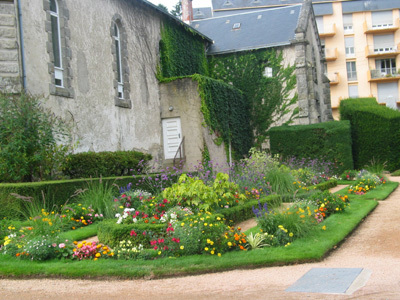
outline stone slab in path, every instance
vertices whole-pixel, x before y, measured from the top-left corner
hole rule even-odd
[[[362,268],[313,268],[304,275],[285,291],[288,292],[303,292],[312,293],[335,294],[344,294],[349,295],[366,284],[371,272]]]

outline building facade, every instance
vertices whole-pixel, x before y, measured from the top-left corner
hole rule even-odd
[[[324,65],[325,59],[318,32],[313,11],[310,0],[303,3],[289,6],[275,7],[268,9],[249,9],[238,6],[246,4],[240,3],[236,5],[234,1],[227,0],[228,8],[224,9],[222,13],[215,11],[211,17],[206,18],[206,10],[195,9],[194,14],[197,18],[191,22],[192,27],[211,38],[214,42],[208,49],[207,54],[215,56],[260,49],[274,49],[283,54],[283,65],[294,65],[297,83],[293,92],[298,94],[298,102],[291,108],[300,111],[294,124],[311,124],[333,120],[330,99],[329,82],[324,73]],[[282,125],[286,120],[276,119],[274,126]],[[202,17],[198,18],[201,11],[205,12]]]
[[[341,99],[356,97],[375,97],[381,105],[385,105],[394,109],[399,109],[400,105],[400,32],[399,27],[400,1],[396,0],[313,0],[313,7],[323,50],[326,58],[325,73],[330,81],[330,90],[333,115],[335,119],[339,118],[338,108]],[[194,12],[194,18],[203,19],[211,16],[216,17],[242,12],[257,11],[295,5],[304,2],[300,0],[212,0],[212,13],[205,8],[196,8]]]
[[[23,90],[30,94],[39,96],[45,99],[44,105],[71,125],[75,152],[133,150],[151,154],[158,167],[172,164],[172,159],[187,158],[185,168],[191,168],[202,159],[202,150],[211,138],[201,125],[203,121],[201,111],[188,108],[188,103],[197,108],[200,104],[197,88],[186,81],[177,86],[172,83],[162,85],[157,78],[157,69],[160,64],[160,46],[161,34],[166,22],[189,28],[186,24],[159,9],[147,1],[137,0],[87,0],[83,1],[65,0],[34,0],[30,1],[2,0],[0,6],[0,90],[9,93],[19,93]],[[198,42],[204,43],[204,58],[206,45],[212,41],[191,29],[183,31]],[[185,91],[187,98],[180,96],[179,101],[168,96],[178,89]],[[226,162],[226,158],[216,150],[211,155],[215,153]],[[186,142],[177,153],[186,135]]]

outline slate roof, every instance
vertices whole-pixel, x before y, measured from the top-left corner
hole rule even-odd
[[[211,18],[212,16],[212,12],[211,7],[203,7],[201,8],[193,8],[193,19],[196,20],[200,19]]]
[[[212,0],[212,5],[214,10],[238,8],[249,7],[280,7],[290,5],[303,3],[303,0]],[[312,2],[330,2],[333,0],[314,0]]]
[[[359,12],[368,11],[385,10],[389,10],[393,9],[400,8],[400,1],[398,0],[370,0],[366,1],[362,0],[363,1],[357,1],[343,2],[342,5],[342,9],[343,13],[348,13]]]
[[[208,54],[219,54],[256,49],[266,48],[287,45],[294,39],[302,4],[291,6],[271,9],[255,12],[242,13],[228,16],[216,17],[209,19],[193,21],[191,25],[197,30],[203,34],[211,38],[214,42],[208,50]],[[234,29],[234,24],[240,24],[240,28]]]

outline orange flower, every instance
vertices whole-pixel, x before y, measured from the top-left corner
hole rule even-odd
[[[20,255],[20,253],[18,253],[17,252],[16,257],[19,257]]]

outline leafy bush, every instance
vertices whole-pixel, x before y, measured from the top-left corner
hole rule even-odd
[[[341,174],[340,179],[342,180],[346,180],[350,181],[354,180],[357,175],[358,171],[354,170],[346,170]]]
[[[280,154],[284,160],[294,156],[299,159],[304,158],[317,158],[326,161],[332,162],[337,169],[337,172],[340,173],[347,169],[353,169],[352,147],[351,149],[352,142],[349,121],[334,121],[308,125],[283,126],[271,128],[269,132],[270,136],[270,146],[272,155]]]
[[[325,218],[334,213],[343,212],[349,204],[349,200],[347,196],[341,196],[333,194],[326,190],[327,191],[318,191],[312,194],[309,199],[313,204],[317,206],[315,213],[320,213],[323,218]]]
[[[68,155],[65,160],[62,167],[63,173],[71,178],[77,178],[104,177],[121,176],[128,175],[130,171],[137,171],[140,162],[145,164],[152,158],[150,154],[145,154],[141,152],[133,151],[116,151],[114,152],[89,152],[73,154]]]
[[[194,208],[201,210],[207,210],[222,208],[227,208],[238,205],[239,202],[244,200],[247,198],[238,192],[238,187],[235,183],[229,182],[229,174],[218,173],[211,187],[206,185],[203,181],[196,177],[190,177],[185,174],[181,175],[177,183],[166,189],[162,193],[163,198],[170,200],[174,204]]]
[[[69,133],[66,125],[61,118],[57,117],[43,106],[43,100],[23,93],[19,95],[7,95],[0,92],[0,182],[24,182],[28,181],[52,179],[59,173],[60,165],[66,155],[71,149],[68,142],[69,138]]]
[[[349,187],[348,191],[352,194],[362,195],[373,189],[375,189],[378,185],[386,183],[385,179],[384,178],[372,173],[366,170],[362,170],[357,174],[356,178],[357,182],[353,185]]]
[[[390,172],[400,168],[400,157],[398,154],[400,150],[400,112],[387,107],[383,107],[377,103],[375,98],[359,98],[357,99],[347,99],[340,101],[340,116],[341,120],[349,120],[351,124],[351,133],[353,145],[354,168],[361,169],[373,159],[382,162],[387,162],[387,167]]]

